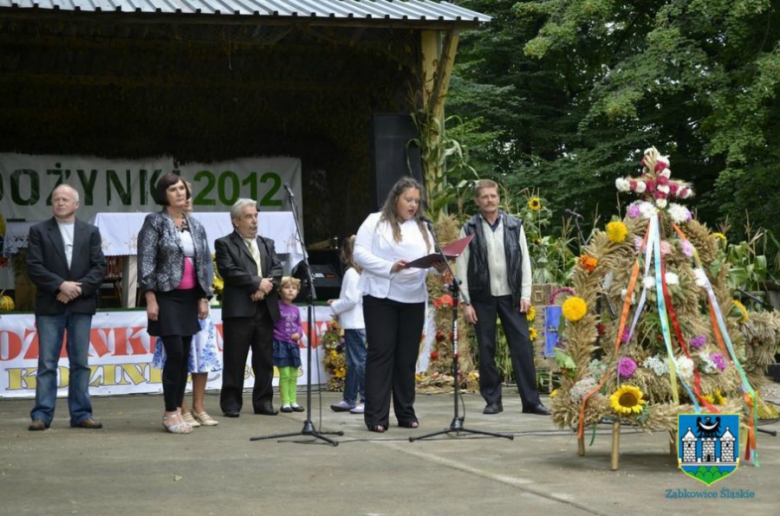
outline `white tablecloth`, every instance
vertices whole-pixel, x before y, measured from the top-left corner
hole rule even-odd
[[[103,245],[103,251],[106,256],[130,256],[123,263],[122,305],[126,307],[136,307],[137,267],[135,257],[137,253],[137,237],[147,213],[98,213],[91,222],[100,229]],[[259,225],[258,234],[273,240],[278,254],[288,255],[285,271],[291,270],[303,259],[302,248],[295,238],[296,230],[295,221],[291,212],[260,212],[258,219]],[[211,252],[214,253],[214,241],[232,232],[233,228],[228,212],[201,212],[192,214],[206,229]],[[3,248],[0,255],[8,257],[27,247],[29,228],[38,222],[8,222]],[[13,269],[10,263],[6,263],[0,270],[0,290],[14,288]]]
[[[11,258],[13,254],[17,254],[21,248],[27,248],[29,228],[37,222],[31,222],[24,221],[20,222],[6,222],[6,234],[2,236],[2,245],[0,245],[0,277],[0,291],[8,289],[14,289],[15,280],[14,275],[14,271]]]
[[[106,256],[121,256],[136,255],[138,235],[147,213],[98,213],[91,222],[99,228],[103,241],[103,251]],[[300,245],[295,239],[296,231],[295,222],[291,212],[260,212],[258,219],[259,226],[258,231],[260,235],[274,240],[276,251],[280,254],[290,254],[292,267],[303,258]],[[213,254],[215,240],[232,233],[233,229],[232,223],[228,212],[195,212],[192,216],[204,226],[207,234],[210,248]]]
[[[17,254],[21,249],[28,247],[28,238],[29,228],[38,222],[21,221],[23,222],[6,222],[6,233],[3,239],[3,244],[0,250],[0,255],[10,258],[12,254]]]
[[[123,262],[122,305],[126,307],[137,306],[136,292],[137,288],[137,264],[136,260],[138,235],[147,213],[98,213],[91,222],[99,228],[103,242],[103,251],[106,256],[130,256]],[[261,212],[258,217],[259,226],[258,231],[260,235],[274,240],[277,253],[289,255],[287,262],[288,271],[303,259],[300,243],[295,240],[296,230],[295,221],[291,212]],[[206,231],[211,252],[214,253],[214,241],[233,232],[233,226],[228,212],[199,212],[192,215],[203,225]]]

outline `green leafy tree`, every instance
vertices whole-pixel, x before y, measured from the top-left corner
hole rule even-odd
[[[695,183],[700,218],[712,225],[728,216],[737,240],[748,216],[753,225],[780,235],[780,165],[780,5],[778,0],[638,0],[622,2],[611,0],[542,0],[522,2],[477,0],[463,0],[458,3],[494,16],[493,23],[463,36],[447,109],[466,120],[479,120],[481,129],[495,136],[488,141],[465,138],[478,173],[488,177],[504,176],[509,186],[541,188],[550,199],[553,212],[567,206],[587,213],[615,211],[614,178],[634,172],[643,149],[652,143],[671,157],[674,176]]]

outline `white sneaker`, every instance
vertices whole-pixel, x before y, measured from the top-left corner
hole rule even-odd
[[[364,414],[364,403],[360,403],[350,410],[350,413],[355,414]]]

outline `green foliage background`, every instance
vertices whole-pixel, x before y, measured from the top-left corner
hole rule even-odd
[[[643,149],[652,145],[671,157],[673,177],[694,182],[698,197],[693,203],[701,219],[714,225],[728,217],[731,223],[731,239],[739,239],[749,215],[750,222],[780,235],[780,123],[780,0],[640,0],[619,2],[611,0],[545,0],[522,2],[503,0],[462,0],[457,3],[495,17],[492,23],[462,36],[447,109],[471,124],[463,137],[478,175],[504,179],[518,191],[525,187],[540,188],[556,214],[566,206],[585,214],[602,213],[602,225],[616,209],[615,177],[638,173]]]

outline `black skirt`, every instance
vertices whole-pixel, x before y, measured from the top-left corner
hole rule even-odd
[[[200,330],[198,319],[198,308],[199,300],[205,297],[200,287],[185,290],[175,290],[168,292],[156,292],[156,297],[159,308],[158,321],[148,320],[148,333],[153,336],[163,337],[168,336],[191,336],[197,334]]]

